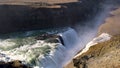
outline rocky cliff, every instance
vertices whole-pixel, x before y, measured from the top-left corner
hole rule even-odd
[[[101,7],[100,6],[104,0],[100,1],[102,0],[70,0],[71,1],[66,0],[60,1],[62,0],[48,0],[50,1],[37,0],[33,1],[35,0],[3,0],[5,1],[0,1],[0,33],[6,33],[18,31],[32,30],[37,29],[43,29],[66,26],[73,26],[77,24],[78,24],[78,22],[84,21],[89,19],[96,14]],[[79,24],[83,24],[85,23],[81,23]]]
[[[98,34],[100,34],[104,32],[108,33],[112,35],[115,35],[120,34],[120,28],[119,30],[120,25],[119,20],[120,22],[120,7],[117,7],[113,10],[115,11],[111,11],[109,17],[106,18],[108,19],[106,19],[104,24],[101,25],[98,31]]]
[[[119,51],[120,51],[119,47],[120,49],[119,43],[120,45],[120,35],[115,35],[117,36],[114,36],[108,41],[96,44],[96,45],[90,47],[88,51],[82,54],[74,59],[73,58],[74,67],[77,68],[119,68],[120,66],[119,62],[120,63],[119,55],[120,57]]]
[[[78,56],[74,58],[65,68],[120,68],[120,53],[119,55],[120,49],[120,25],[119,20],[120,22],[120,5],[119,7],[120,1],[118,0],[116,0],[116,4],[115,1],[108,2],[111,3],[113,8],[108,17],[105,19],[104,24],[101,25],[98,31],[98,35],[101,35],[103,33],[107,33],[111,35],[112,35],[111,39],[107,41],[102,42],[97,44],[94,44],[94,46],[90,46],[90,47],[87,51],[83,53],[81,52],[76,55]],[[99,40],[101,40],[100,38]],[[70,66],[72,67],[69,67]]]

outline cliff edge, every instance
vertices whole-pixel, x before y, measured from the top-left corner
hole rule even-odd
[[[118,3],[113,4],[114,7],[107,18],[105,19],[104,24],[101,25],[98,31],[98,35],[101,35],[103,33],[107,33],[111,35],[112,35],[111,39],[103,42],[100,42],[96,44],[94,44],[90,46],[89,47],[85,52],[84,49],[73,58],[73,60],[64,68],[120,68],[120,53],[119,55],[120,49],[120,25],[119,20],[120,22],[120,1],[115,1]],[[104,36],[102,39],[105,38]],[[101,40],[100,38],[98,41]],[[87,48],[87,45],[86,46]],[[69,67],[70,66],[72,67]]]
[[[120,66],[119,62],[120,63],[119,55],[120,57],[119,51],[120,51],[119,47],[120,49],[119,43],[120,45],[120,35],[115,35],[117,36],[113,36],[110,40],[100,43],[97,44],[93,46],[91,46],[87,52],[83,53],[79,56],[78,56],[75,58],[73,60],[74,65],[73,65],[74,67],[72,68],[76,67],[74,68],[119,68]]]

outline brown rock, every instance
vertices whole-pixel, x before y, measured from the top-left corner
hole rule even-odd
[[[106,19],[104,24],[100,26],[98,33],[100,36],[100,34],[106,32],[104,33],[109,33],[111,35],[116,35],[120,34],[120,27],[119,29],[120,25],[120,8],[117,8],[113,11],[111,11],[110,16]]]
[[[21,61],[17,60],[14,61],[6,63],[4,62],[0,62],[0,68],[32,68],[23,64],[22,63]]]
[[[89,50],[78,57],[76,58],[74,58],[73,62],[72,60],[74,67],[72,68],[119,68],[120,64],[119,65],[120,61],[120,54],[119,53],[120,49],[117,47],[120,46],[120,35],[116,35],[114,36],[108,41],[97,44],[93,46],[91,46]]]

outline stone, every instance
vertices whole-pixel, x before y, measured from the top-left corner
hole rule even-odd
[[[36,37],[35,39],[40,40],[45,40],[51,38],[59,38],[59,36],[55,34],[50,34],[44,33],[46,34],[42,34]]]
[[[22,64],[22,62],[18,60],[14,60],[16,61],[6,62],[0,62],[0,68],[32,68],[26,65]]]

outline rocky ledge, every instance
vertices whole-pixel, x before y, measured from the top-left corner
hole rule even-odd
[[[120,53],[119,55],[120,48],[120,44],[119,46],[120,42],[120,35],[115,35],[117,36],[114,36],[108,41],[100,43],[96,45],[90,47],[88,51],[73,59],[73,67],[70,67],[73,68],[75,67],[76,68],[119,68],[120,66],[119,62],[120,64],[120,57],[119,59]]]

